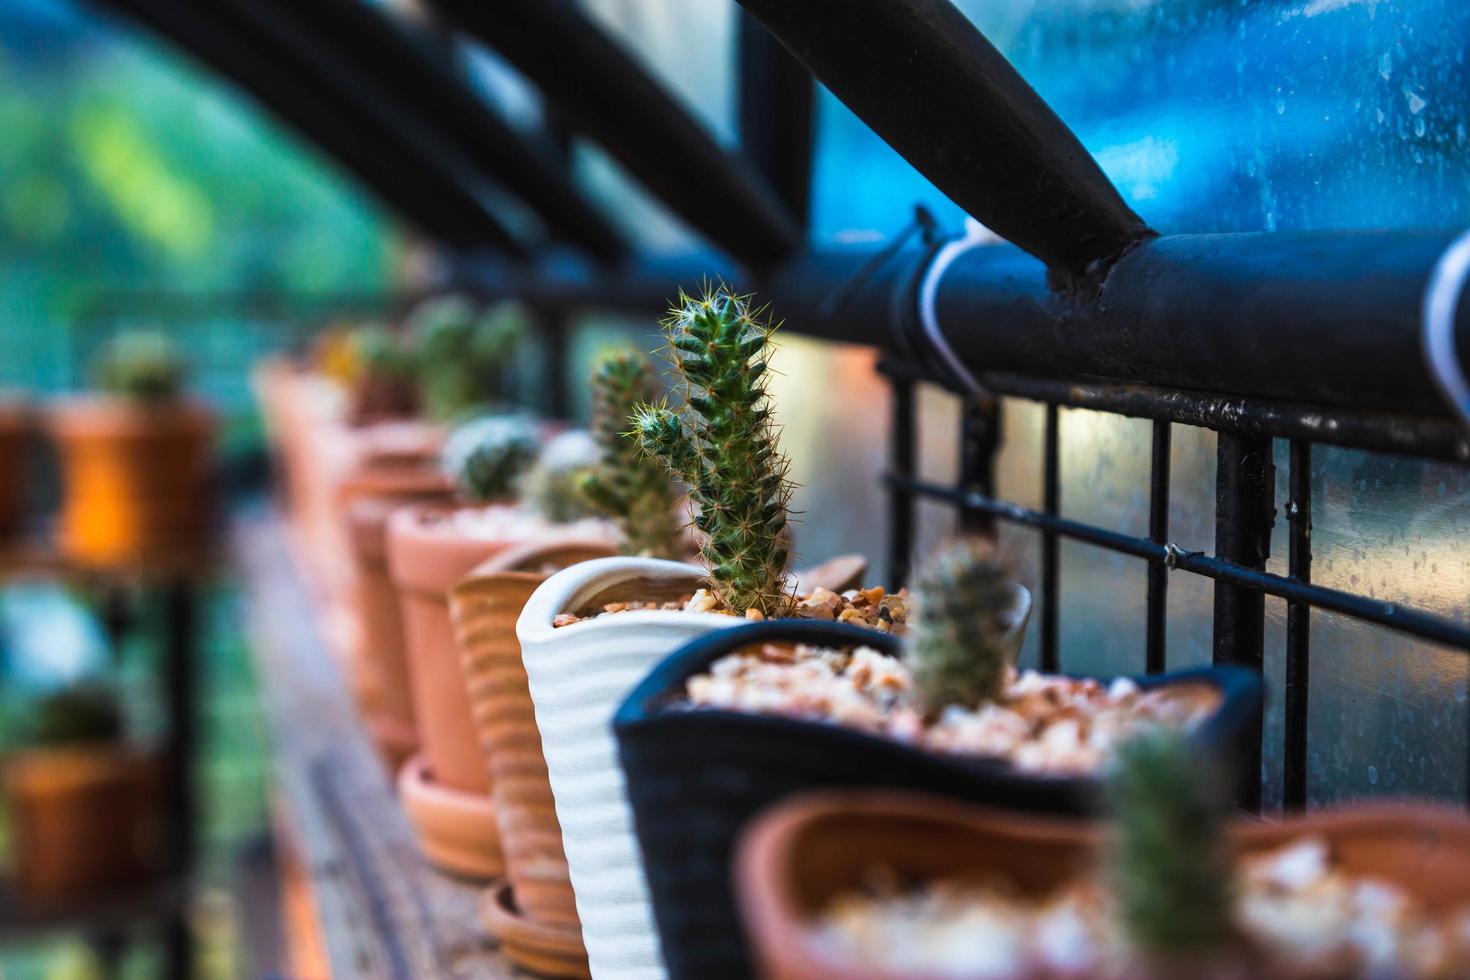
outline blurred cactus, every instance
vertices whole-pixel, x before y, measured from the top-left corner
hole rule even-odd
[[[522,475],[536,459],[539,443],[535,420],[519,415],[482,417],[460,425],[447,438],[442,455],[443,470],[455,484],[463,498],[471,502],[482,503],[515,497]]]
[[[1182,734],[1161,729],[1141,734],[1120,747],[1109,786],[1117,831],[1112,854],[1113,887],[1126,937],[1142,955],[1164,959],[1219,948],[1229,939],[1231,906],[1230,869],[1222,843],[1224,806],[1217,768],[1196,753]]]
[[[575,430],[559,434],[544,447],[535,465],[526,475],[522,485],[523,497],[528,506],[550,521],[557,523],[570,523],[593,515],[596,511],[579,490],[580,483],[598,462],[598,445],[586,431]]]
[[[184,363],[173,342],[164,334],[148,331],[123,332],[112,338],[99,354],[94,366],[97,384],[107,392],[141,402],[156,403],[173,400],[182,393],[186,371]]]
[[[37,746],[48,746],[117,741],[122,737],[124,725],[120,702],[113,691],[97,683],[82,682],[51,692],[40,699],[35,707],[29,741]]]
[[[713,592],[732,610],[755,609],[768,617],[783,614],[791,603],[784,576],[790,556],[786,535],[791,485],[787,479],[788,464],[777,448],[766,388],[768,344],[775,328],[748,307],[748,297],[737,296],[723,285],[695,299],[683,294],[664,323],[671,365],[678,376],[685,402],[679,409],[642,404],[635,414],[633,429],[644,452],[662,460],[670,472],[687,486],[700,511],[693,522],[702,535],[701,549]]]
[[[402,338],[381,324],[367,324],[355,328],[350,335],[355,364],[352,377],[354,418],[363,421],[387,417],[407,417],[417,413],[420,403],[417,373],[417,359]]]
[[[438,421],[449,421],[475,409],[492,407],[504,401],[505,366],[525,332],[523,308],[511,303],[500,303],[488,311],[480,311],[464,296],[447,295],[424,301],[410,315],[408,327],[418,366],[420,392],[427,416]]]
[[[578,488],[595,509],[615,519],[622,533],[626,553],[672,560],[683,555],[682,538],[673,484],[664,465],[641,452],[628,430],[639,406],[654,403],[659,393],[650,359],[634,349],[625,347],[606,350],[597,358],[592,377],[593,411],[593,434],[602,451],[600,464],[582,478]]]
[[[927,711],[934,715],[951,703],[971,707],[1001,698],[1012,656],[1010,613],[1015,604],[1015,588],[1004,567],[996,560],[993,546],[980,540],[965,540],[936,554],[916,581],[915,621],[911,627],[910,655],[915,691]]]

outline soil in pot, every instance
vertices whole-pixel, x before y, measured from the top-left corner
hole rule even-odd
[[[185,402],[150,405],[113,397],[87,397],[56,405],[49,414],[49,427],[59,448],[64,494],[59,526],[60,546],[69,557],[85,565],[101,567],[196,558],[205,550],[213,514],[213,460],[215,418],[203,405]]]
[[[158,754],[106,744],[83,744],[74,746],[39,748],[16,752],[5,761],[4,784],[9,815],[14,893],[25,904],[44,907],[93,896],[108,889],[140,882],[159,872],[163,864],[163,764]]]
[[[1194,977],[1459,977],[1470,971],[1470,821],[1447,807],[1390,804],[1320,813],[1276,823],[1242,822],[1230,827],[1228,938],[1221,949],[1184,958],[1143,954],[1125,936],[1110,880],[1098,869],[1106,835],[1096,826],[1027,820],[929,798],[877,793],[816,795],[778,807],[759,821],[743,844],[740,862],[742,900],[768,975],[783,978],[915,978]]]

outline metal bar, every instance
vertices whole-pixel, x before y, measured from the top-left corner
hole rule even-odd
[[[972,249],[954,260],[936,293],[936,314],[950,344],[964,362],[987,371],[1164,386],[1194,392],[1223,392],[1229,399],[1263,398],[1292,404],[1448,416],[1422,358],[1419,341],[1421,300],[1425,282],[1452,232],[1334,232],[1169,236],[1149,241],[1116,263],[1093,303],[1072,302],[1049,291],[1043,264],[1008,245]],[[606,278],[553,259],[528,272],[489,261],[466,271],[491,291],[549,296],[562,305],[658,311],[675,283],[697,283],[701,277],[720,275],[740,288],[757,290],[797,332],[841,341],[893,347],[890,298],[906,285],[916,254],[905,252],[867,277],[835,318],[827,316],[829,296],[857,275],[872,253],[823,251],[798,255],[761,277],[746,276],[707,253],[651,257]],[[1470,363],[1470,304],[1461,304],[1461,357]],[[1333,438],[1325,412],[1320,421],[1322,440]]]
[[[904,378],[891,378],[890,382],[891,414],[891,430],[889,436],[889,474],[892,479],[888,484],[889,498],[889,588],[896,591],[908,582],[912,554],[915,502],[907,484],[914,479],[916,471],[916,425],[913,382]]]
[[[1059,648],[1060,571],[1059,564],[1059,536],[1056,526],[1042,526],[1041,578],[1041,626],[1039,663],[1042,671],[1055,672],[1060,669]],[[1060,516],[1060,487],[1059,407],[1054,404],[1046,404],[1043,461],[1043,505],[1045,515],[1054,519]]]
[[[1162,546],[1148,540],[979,495],[963,493],[951,487],[913,479],[905,480],[889,475],[887,483],[917,496],[946,500],[963,507],[984,510],[1012,523],[1041,530],[1054,530],[1059,536],[1143,559],[1165,561],[1170,567],[1269,595],[1342,614],[1470,653],[1470,627],[1453,620],[1389,602],[1328,588],[1249,568],[1198,552],[1184,551],[1171,544]]]
[[[366,118],[302,78],[245,34],[225,25],[206,6],[187,0],[102,0],[156,31],[244,89],[280,120],[335,159],[378,198],[425,233],[452,247],[490,246],[520,250],[499,221],[453,181],[437,179],[438,166],[404,143],[398,133],[384,130],[378,121]]]
[[[987,395],[963,399],[961,406],[960,444],[958,486],[963,490],[989,496],[994,494],[994,462],[999,443],[1000,406],[998,400]],[[959,524],[962,533],[994,538],[996,533],[993,516],[979,512],[961,511]]]
[[[1100,280],[1114,259],[1153,233],[1128,206],[1077,138],[994,47],[949,0],[740,0],[742,6],[757,17],[845,104],[947,196],[999,234],[1044,261],[1062,285],[1074,286]]]
[[[390,122],[418,135],[444,156],[457,158],[480,178],[496,180],[532,208],[552,233],[604,260],[618,259],[628,251],[624,237],[577,186],[553,153],[522,137],[484,103],[449,66],[444,51],[431,49],[427,36],[415,38],[378,6],[358,0],[314,0],[309,4],[292,0],[251,0],[251,6],[267,12],[281,24],[296,24],[292,39],[319,62],[340,51],[344,78],[354,95],[380,108]]]
[[[725,152],[698,121],[650,73],[567,0],[434,0],[434,6],[471,34],[492,47],[525,74],[558,109],[571,127],[596,141],[649,190],[709,240],[743,262],[761,268],[789,256],[801,241],[795,221],[757,173]]]
[[[1155,544],[1164,546],[1168,541],[1171,446],[1171,423],[1156,420],[1152,427],[1152,454],[1150,476],[1149,540]],[[1166,670],[1166,656],[1168,564],[1163,560],[1154,560],[1149,563],[1147,574],[1146,674],[1158,674]]]
[[[739,114],[742,151],[758,167],[800,227],[805,228],[808,223],[816,93],[812,75],[753,17],[743,12],[739,18]]]
[[[164,644],[165,698],[170,719],[168,763],[168,834],[174,871],[185,881],[196,863],[197,822],[195,755],[198,743],[197,709],[196,598],[193,585],[183,578],[164,584]],[[164,929],[168,977],[182,980],[193,974],[193,943],[187,908],[181,908]]]
[[[536,335],[540,339],[543,351],[542,382],[544,409],[552,419],[565,419],[570,417],[571,409],[567,384],[568,372],[568,325],[564,316],[554,311],[539,310],[536,314]]]
[[[1271,439],[1219,433],[1217,444],[1215,551],[1218,559],[1248,569],[1264,569],[1269,552],[1271,528],[1274,521],[1274,468]],[[1213,653],[1216,664],[1234,664],[1262,671],[1264,658],[1264,593],[1217,579],[1214,589]],[[1261,792],[1261,733],[1258,729],[1242,748],[1246,755],[1243,778],[1236,797],[1238,805],[1249,812],[1259,811]]]
[[[1308,688],[1311,606],[1294,600],[1288,604],[1287,615],[1284,690],[1284,736],[1283,803],[1287,811],[1304,810],[1307,798]],[[1292,440],[1290,446],[1288,519],[1290,526],[1288,565],[1291,578],[1303,582],[1311,581],[1312,485],[1312,445],[1306,440]]]

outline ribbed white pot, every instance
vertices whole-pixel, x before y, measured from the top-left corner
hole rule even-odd
[[[558,613],[583,611],[591,604],[634,599],[667,599],[693,590],[704,575],[699,567],[677,562],[625,557],[590,560],[551,575],[531,596],[518,620],[517,631],[541,737],[591,972],[595,980],[658,980],[666,975],[611,726],[612,716],[627,694],[657,662],[694,636],[744,623],[742,617],[677,611],[625,611],[556,628],[551,625]]]

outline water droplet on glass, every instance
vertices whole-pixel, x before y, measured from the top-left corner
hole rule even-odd
[[[1378,62],[1379,73],[1384,80],[1388,80],[1391,76],[1392,72],[1392,51],[1384,51]]]
[[[1278,115],[1283,115],[1286,109],[1286,105],[1284,99],[1280,97],[1278,97],[1275,104],[1275,108]]]
[[[1378,773],[1375,766],[1369,765],[1367,768],[1367,774],[1369,785],[1376,785],[1378,780]]]
[[[1426,124],[1424,118],[1422,116],[1415,118],[1414,125],[1414,132],[1416,136],[1423,137],[1426,132]]]
[[[1416,115],[1420,113],[1427,105],[1427,100],[1420,94],[1405,86],[1403,90],[1408,106],[1410,113]]]

